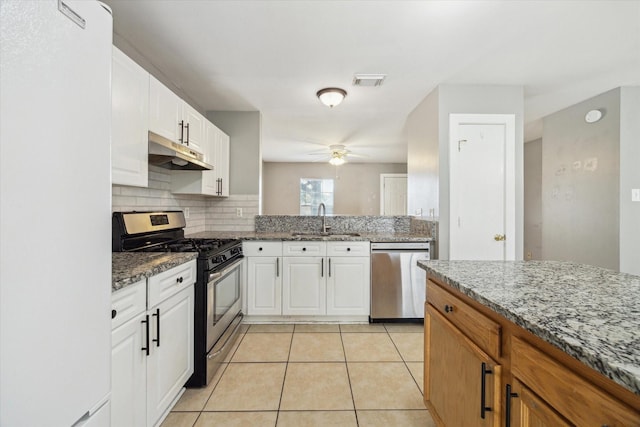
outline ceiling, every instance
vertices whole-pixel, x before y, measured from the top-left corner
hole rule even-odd
[[[123,40],[159,70],[165,78],[205,111],[261,111],[264,161],[313,161],[309,153],[333,144],[343,144],[353,153],[367,155],[352,161],[381,162],[407,162],[405,122],[410,112],[439,84],[490,84],[524,86],[525,142],[541,136],[541,117],[621,85],[640,85],[640,1],[306,1],[104,0],[113,9],[115,40]],[[337,86],[349,92],[343,103],[331,109],[321,104],[315,95],[320,88]],[[352,82],[355,73],[382,73],[388,76],[380,87],[353,87]]]

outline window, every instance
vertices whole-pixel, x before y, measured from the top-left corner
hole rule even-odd
[[[326,214],[333,214],[333,201],[334,183],[333,179],[316,179],[300,178],[300,215],[315,215],[317,214],[320,203],[324,203],[326,208]]]

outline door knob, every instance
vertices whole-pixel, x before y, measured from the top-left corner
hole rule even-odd
[[[502,234],[497,234],[494,236],[494,240],[497,241],[505,241],[506,239],[506,235]]]

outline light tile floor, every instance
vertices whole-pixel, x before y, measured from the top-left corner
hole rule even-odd
[[[162,427],[256,426],[277,427],[294,426],[298,427],[331,426],[360,427],[390,426],[405,427],[436,427],[424,406],[422,393],[423,359],[423,326],[414,324],[326,325],[289,324],[285,325],[243,325],[241,334],[219,372],[205,389],[188,389],[163,423]]]

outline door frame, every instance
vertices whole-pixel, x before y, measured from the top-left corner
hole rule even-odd
[[[451,159],[455,154],[459,138],[458,129],[460,125],[466,125],[501,124],[505,126],[504,174],[504,184],[505,194],[504,198],[505,214],[505,237],[504,260],[516,260],[516,180],[515,169],[516,165],[515,146],[516,141],[515,134],[515,114],[449,114],[449,190],[453,189],[457,182]],[[456,219],[459,215],[456,206],[449,196],[449,225],[450,229],[457,223]]]
[[[388,177],[391,178],[395,177],[396,178],[401,178],[403,177],[408,179],[408,173],[381,173],[380,176],[380,215],[384,215],[384,205],[385,201],[384,190],[384,179]],[[407,207],[407,213],[408,211],[408,205]]]

